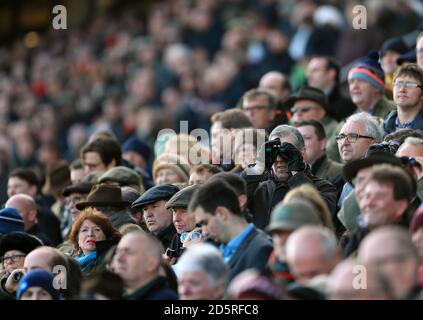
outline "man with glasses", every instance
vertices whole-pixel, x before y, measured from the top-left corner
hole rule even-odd
[[[265,90],[261,89],[253,89],[246,92],[242,98],[242,109],[244,113],[248,118],[252,124],[255,129],[265,129],[269,134],[275,126],[274,120],[276,115],[276,102],[275,98],[272,94]]]
[[[423,70],[416,64],[408,64],[397,69],[394,74],[393,89],[393,98],[397,108],[390,113],[386,118],[383,124],[384,134],[386,135],[395,131],[406,128],[411,129],[423,129]]]
[[[27,255],[36,248],[42,246],[42,242],[35,237],[23,232],[11,232],[1,236],[0,241],[0,262],[1,266],[0,287],[0,301],[2,298],[11,299],[14,293],[12,288],[15,288],[20,279],[20,276],[23,275],[24,260]]]
[[[291,122],[295,124],[299,122],[312,120],[319,121],[325,128],[326,135],[330,140],[335,134],[335,130],[338,124],[338,122],[330,116],[331,109],[328,102],[328,98],[325,96],[324,92],[316,88],[306,86],[301,88],[300,88],[296,95],[289,98],[287,102],[287,105],[292,107],[291,112],[292,110],[293,115]]]
[[[381,142],[382,134],[379,128],[378,122],[376,118],[364,112],[356,114],[349,117],[339,133],[336,137],[336,140],[341,158],[344,163],[347,163],[364,158],[370,145]],[[350,194],[353,188],[348,182],[344,184],[338,200],[338,208],[342,207],[344,199]]]

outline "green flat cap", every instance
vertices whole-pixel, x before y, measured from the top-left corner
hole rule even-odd
[[[172,196],[166,204],[166,209],[175,208],[188,208],[189,203],[192,197],[195,192],[199,187],[199,185],[193,185],[184,188]]]
[[[271,214],[270,224],[267,226],[266,231],[270,233],[278,230],[289,231],[293,231],[302,226],[308,224],[319,225],[323,225],[319,217],[316,209],[309,203],[303,200],[298,199],[294,199],[286,203],[279,203],[273,210]]]
[[[141,182],[140,177],[137,172],[131,169],[124,166],[117,166],[110,169],[100,176],[97,183],[102,183],[110,181],[115,182],[122,186],[129,186],[133,185],[140,186]]]

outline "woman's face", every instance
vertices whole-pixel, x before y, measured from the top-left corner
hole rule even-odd
[[[177,174],[177,173],[170,169],[162,169],[158,171],[157,176],[155,180],[155,184],[157,185],[168,184],[178,183],[183,182]]]
[[[86,255],[95,251],[96,251],[96,246],[95,241],[101,241],[107,239],[102,229],[96,224],[90,220],[86,219],[82,224],[78,234],[78,244],[84,254]]]

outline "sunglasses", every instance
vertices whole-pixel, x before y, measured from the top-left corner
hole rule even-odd
[[[188,240],[197,241],[201,240],[202,235],[200,232],[196,231],[193,231],[189,232],[184,232],[180,235],[180,239],[182,243],[186,242]]]

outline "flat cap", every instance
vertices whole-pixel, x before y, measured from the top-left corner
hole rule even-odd
[[[173,208],[188,208],[189,203],[192,197],[195,192],[199,187],[199,185],[192,185],[182,189],[172,196],[166,204],[166,208],[168,209]]]
[[[168,200],[172,198],[179,190],[179,188],[173,185],[169,184],[164,184],[153,187],[149,189],[145,192],[137,199],[133,202],[131,208],[139,208],[151,203],[161,200]]]

